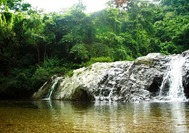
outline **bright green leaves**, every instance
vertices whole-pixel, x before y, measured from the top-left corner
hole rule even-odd
[[[188,36],[188,27],[189,19],[188,15],[182,15],[184,16],[178,15],[180,16],[175,15],[170,18],[171,17],[167,17],[167,12],[163,21],[157,21],[154,25],[156,30],[155,35],[156,33],[156,37],[158,37],[161,42],[161,52],[168,54],[169,53],[179,53],[183,51],[188,48],[189,41],[186,36]]]
[[[0,0],[0,5],[4,2],[7,0]]]
[[[165,11],[170,11],[174,12],[178,15],[183,15],[188,13],[189,9],[188,8],[189,4],[188,0],[163,0],[161,1],[162,7],[163,7]]]
[[[109,46],[103,43],[99,43],[95,42],[96,43],[93,43],[87,46],[87,48],[89,52],[90,57],[92,58],[95,57],[93,58],[100,57],[111,57],[111,51],[109,47],[107,47]]]
[[[21,12],[30,10],[31,8],[31,4],[27,3],[26,3],[22,0],[0,0],[0,5],[3,5],[3,10],[5,11],[9,11],[9,10],[17,12]]]
[[[71,56],[73,57],[76,62],[80,63],[84,61],[87,61],[89,58],[89,54],[87,50],[87,49],[84,44],[77,44],[73,46],[70,51]]]
[[[30,5],[21,0],[0,0],[1,9],[0,18],[0,67],[1,83],[6,83],[7,85],[0,88],[6,90],[8,87],[8,90],[22,88],[26,90],[40,87],[48,78],[54,74],[64,74],[71,69],[75,69],[83,65],[88,65],[95,62],[107,62],[119,60],[132,60],[138,56],[145,55],[151,52],[159,52],[167,54],[174,53],[179,53],[185,50],[189,49],[189,4],[188,0],[162,0],[159,5],[140,0],[130,0],[127,4],[125,10],[119,5],[119,9],[112,5],[106,9],[92,14],[87,14],[84,12],[85,8],[81,1],[65,12],[44,14],[44,13],[37,10],[32,10]],[[20,86],[16,86],[18,82]]]

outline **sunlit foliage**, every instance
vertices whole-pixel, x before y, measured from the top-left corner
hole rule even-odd
[[[64,74],[68,73],[72,70],[95,62],[125,60],[132,60],[140,56],[145,55],[151,52],[160,52],[166,54],[179,53],[185,50],[189,49],[189,2],[186,0],[160,0],[162,1],[155,0],[150,2],[142,0],[110,0],[106,9],[89,14],[85,13],[85,7],[81,1],[68,10],[64,10],[58,13],[45,13],[36,9],[32,9],[31,5],[20,0],[11,1],[7,0],[0,0],[1,9],[0,10],[0,85],[0,94],[1,98],[9,96],[17,98],[25,96],[28,97],[34,91],[40,87],[49,77],[55,74]]]

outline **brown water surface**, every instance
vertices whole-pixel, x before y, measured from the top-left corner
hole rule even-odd
[[[176,102],[154,103],[156,102],[148,103],[127,103],[123,104],[119,103],[106,103],[102,102],[90,103],[73,102],[53,101],[14,101],[8,102],[2,101],[0,104],[0,133],[83,133],[129,133],[127,132],[134,133],[152,132],[157,133],[185,133],[189,132],[189,102]]]

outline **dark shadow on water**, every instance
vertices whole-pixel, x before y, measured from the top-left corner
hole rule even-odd
[[[19,108],[27,108],[34,109],[38,109],[38,106],[32,103],[34,102],[30,100],[26,101],[21,100],[15,101],[9,100],[7,101],[0,101],[0,107],[4,107]]]
[[[68,101],[52,100],[39,100],[35,101],[32,101],[31,104],[33,105],[30,105],[36,107],[34,108],[43,109],[66,109],[68,107],[73,109],[74,110],[87,110],[87,109],[92,107],[95,104],[92,102],[76,101]]]
[[[93,106],[94,103],[92,102],[88,102],[76,101],[72,101],[74,102],[70,102],[73,108],[76,109],[84,110],[89,108]]]

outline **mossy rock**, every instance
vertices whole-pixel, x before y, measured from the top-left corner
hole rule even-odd
[[[134,64],[139,65],[143,64],[146,65],[152,65],[153,64],[153,60],[152,59],[144,58],[139,58],[141,59],[136,59],[134,63]]]
[[[154,59],[158,59],[163,57],[164,55],[160,53],[151,53],[146,56],[140,57],[138,58],[133,62],[137,65],[142,65],[140,64],[148,65],[152,65],[154,60]]]

